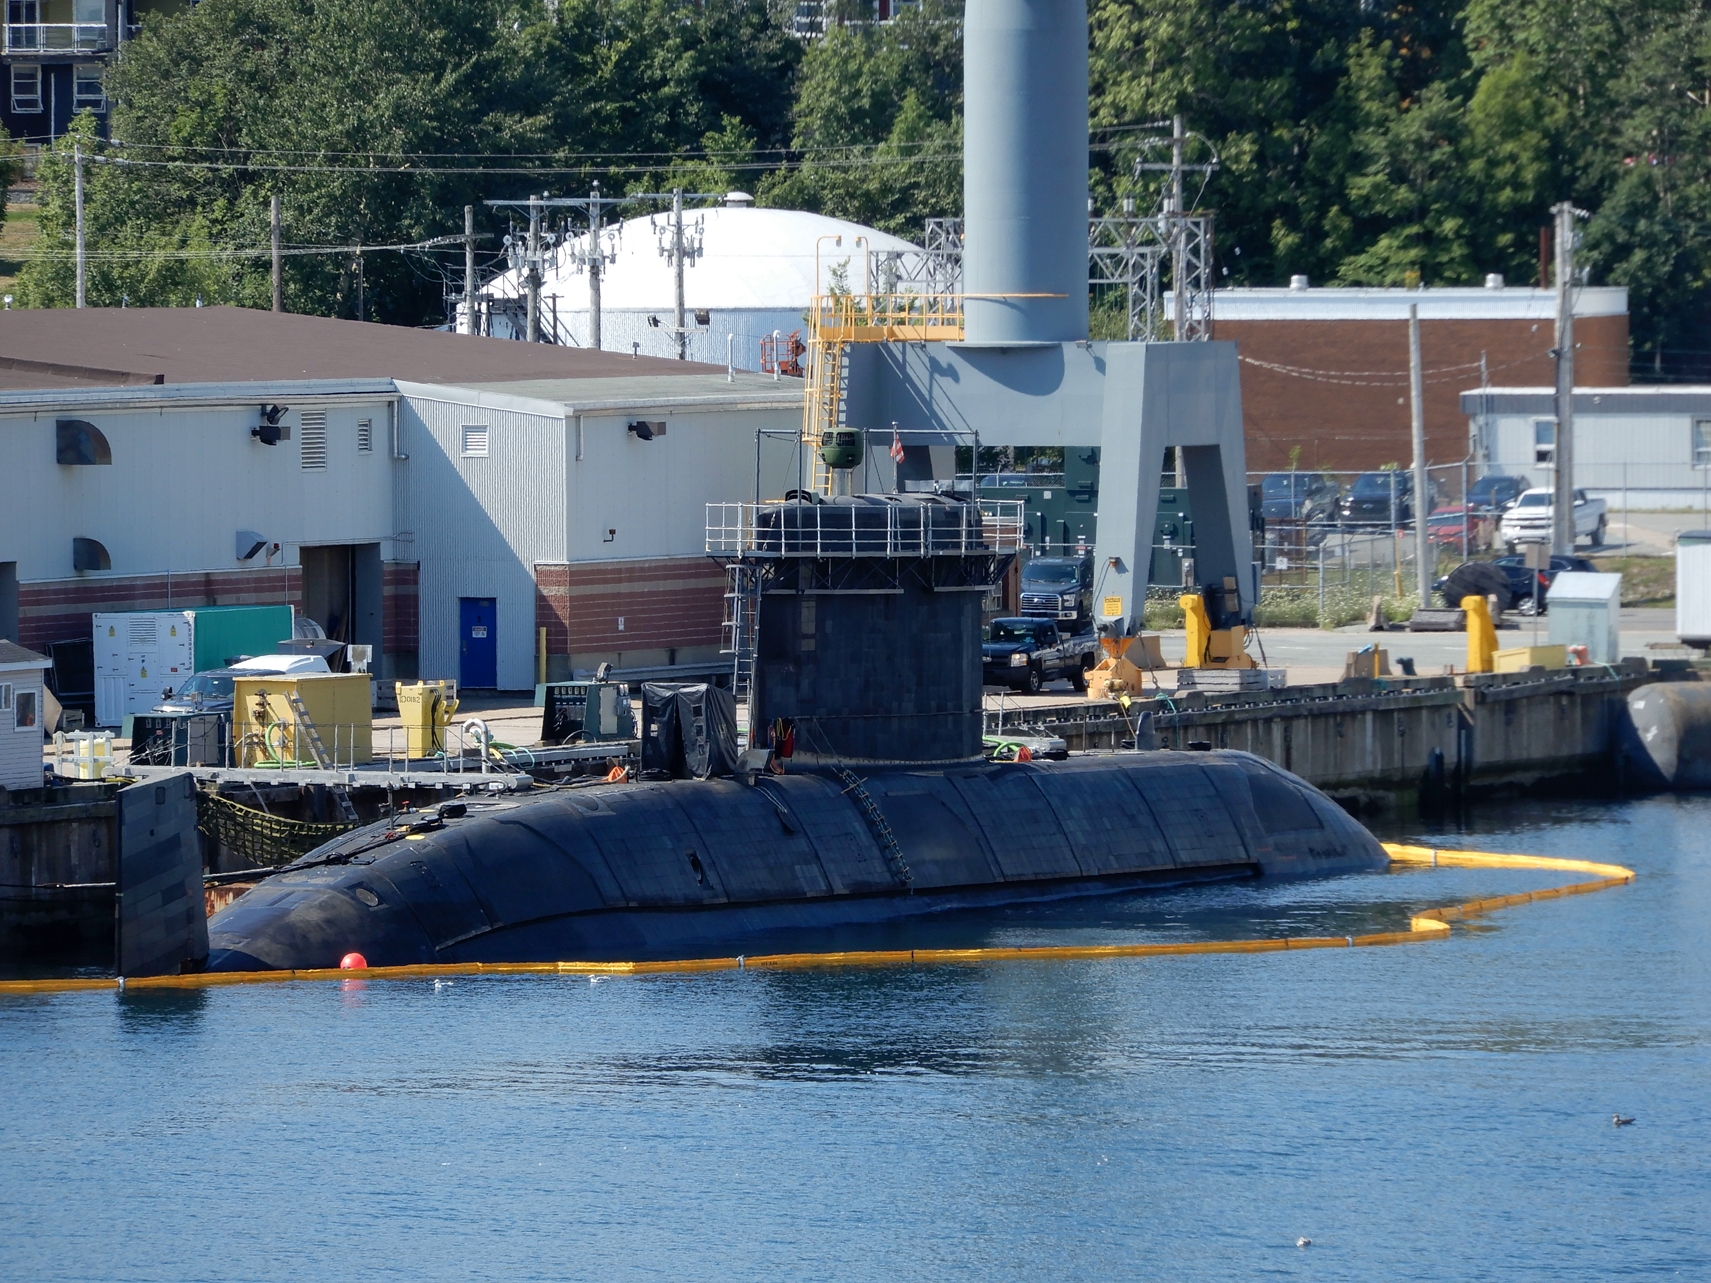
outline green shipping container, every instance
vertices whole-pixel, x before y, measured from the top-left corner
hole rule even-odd
[[[279,642],[292,637],[293,613],[290,605],[241,605],[237,606],[195,608],[184,612],[193,618],[193,665],[196,672],[227,666],[229,660],[276,653]]]

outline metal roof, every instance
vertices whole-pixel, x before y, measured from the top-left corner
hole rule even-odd
[[[665,378],[652,374],[637,374],[629,377],[567,380],[535,380],[470,386],[471,392],[500,394],[559,404],[567,414],[646,408],[739,408],[794,409],[801,407],[804,393],[804,380],[793,378],[775,380],[769,376],[739,371],[729,380],[723,372]]]
[[[1556,292],[1532,287],[1446,287],[1418,288],[1311,287],[1307,288],[1232,288],[1216,290],[1212,299],[1215,321],[1407,320],[1409,305],[1417,306],[1420,320],[1511,320],[1555,321]],[[1580,317],[1628,314],[1628,295],[1625,287],[1582,287],[1574,291],[1573,315]]]
[[[1625,414],[1711,414],[1711,385],[1637,385],[1620,387],[1575,387],[1573,394],[1573,410],[1576,415]],[[1460,394],[1460,407],[1464,414],[1516,414],[1555,415],[1555,390],[1549,387],[1505,387],[1467,390]]]
[[[167,385],[401,379],[438,382],[494,384],[519,380],[570,380],[648,375],[667,377],[724,374],[721,366],[462,335],[447,332],[232,307],[168,309],[15,309],[0,312],[0,391]]]

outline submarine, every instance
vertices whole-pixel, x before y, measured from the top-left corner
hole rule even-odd
[[[643,758],[661,778],[541,789],[535,796],[448,803],[343,833],[249,891],[209,921],[210,971],[335,967],[350,952],[372,965],[679,959],[733,950],[767,933],[882,923],[928,913],[1241,879],[1336,875],[1384,868],[1380,843],[1320,790],[1262,758],[1239,752],[1142,750],[1077,753],[1062,761],[987,762],[981,748],[981,601],[1014,556],[1001,525],[974,500],[924,493],[745,504],[734,546],[709,545],[730,567],[733,592],[755,604],[748,691],[752,749],[737,754],[729,691],[651,686],[644,701]]]

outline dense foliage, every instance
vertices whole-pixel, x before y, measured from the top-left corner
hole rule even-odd
[[[788,0],[210,0],[149,25],[112,72],[112,145],[84,139],[109,162],[88,167],[92,302],[191,302],[195,297],[263,304],[266,258],[212,255],[265,246],[269,197],[280,191],[291,245],[395,244],[458,231],[465,202],[581,188],[598,176],[609,191],[748,188],[764,203],[822,210],[916,237],[924,217],[960,213],[961,56],[958,0],[925,0],[888,25],[854,21],[860,0],[832,0],[827,34],[806,43],[792,35]],[[1630,287],[1637,374],[1681,375],[1711,364],[1701,333],[1711,316],[1711,9],[1707,0],[1140,0],[1091,0],[1095,198],[1109,210],[1125,195],[1153,208],[1160,180],[1134,163],[1162,158],[1146,126],[1179,112],[1199,137],[1190,160],[1219,159],[1197,200],[1218,214],[1219,271],[1228,283],[1277,284],[1300,272],[1323,284],[1470,284],[1495,271],[1520,284],[1538,278],[1539,231],[1560,199],[1587,210],[1582,257],[1593,281]],[[375,254],[363,259],[369,315],[405,323],[440,319],[442,289],[431,255]],[[23,293],[38,305],[69,301],[69,169],[62,150],[44,167],[47,255],[28,269]],[[304,255],[289,260],[288,306],[349,315],[355,308],[352,255]],[[387,171],[474,168],[551,169],[550,175]]]

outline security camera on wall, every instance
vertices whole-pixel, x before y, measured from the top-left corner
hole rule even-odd
[[[272,446],[289,436],[289,429],[282,426],[280,420],[288,410],[289,406],[273,405],[261,406],[261,422],[251,430],[251,436],[265,445]]]

